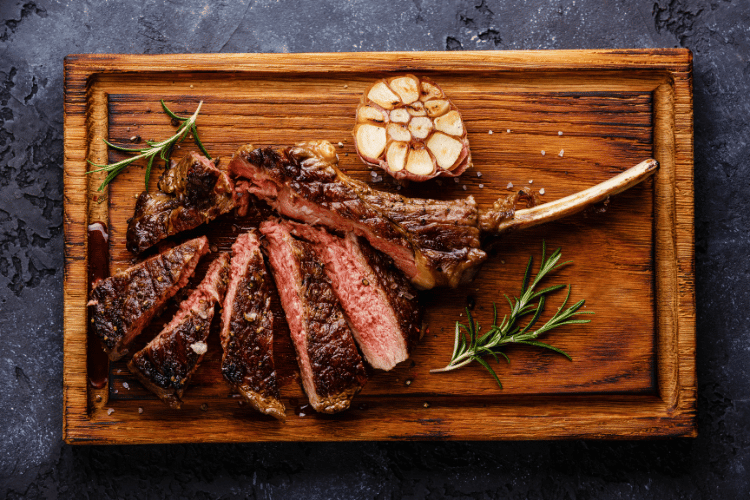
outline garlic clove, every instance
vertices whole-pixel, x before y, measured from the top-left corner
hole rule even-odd
[[[383,152],[386,145],[386,138],[385,129],[381,127],[369,124],[362,124],[357,126],[355,133],[356,145],[359,152],[365,157],[372,159],[377,159]]]
[[[445,97],[442,91],[436,86],[428,82],[423,81],[421,84],[421,93],[420,100],[425,101],[436,98],[440,99]]]
[[[407,112],[413,116],[426,116],[427,114],[423,104],[418,101],[406,106]]]
[[[411,120],[408,127],[413,137],[419,139],[425,139],[433,129],[433,124],[431,119],[426,117],[416,117]]]
[[[410,114],[406,109],[402,108],[398,108],[390,111],[390,119],[392,122],[403,123],[407,123],[410,118]]]
[[[409,131],[404,125],[394,123],[390,123],[387,127],[387,132],[389,137],[393,140],[398,141],[402,141],[406,142],[410,141],[412,137]]]
[[[420,94],[418,88],[418,82],[413,76],[405,76],[396,78],[390,81],[390,87],[400,98],[404,104],[409,104],[419,99]]]
[[[427,101],[424,105],[428,116],[433,117],[439,116],[444,114],[450,109],[450,105],[448,101],[436,99],[436,100]]]
[[[380,110],[375,108],[371,106],[364,106],[359,108],[357,112],[357,121],[360,123],[365,123],[369,122],[382,124],[386,123],[387,119],[385,113]]]
[[[409,153],[406,168],[410,172],[417,175],[422,175],[426,176],[432,174],[434,170],[434,165],[429,153],[426,149],[412,149]]]
[[[447,170],[451,169],[459,158],[463,148],[463,144],[459,141],[447,135],[438,132],[432,135],[426,143],[427,148],[431,151],[434,156],[439,167]]]
[[[369,99],[382,107],[388,110],[392,109],[401,102],[400,98],[383,82],[377,82],[370,90],[367,96]]]
[[[388,164],[388,168],[392,171],[397,172],[403,170],[406,163],[406,159],[409,148],[408,144],[404,142],[392,142],[388,148],[386,156],[386,160]]]
[[[453,110],[442,116],[435,118],[435,128],[438,130],[454,136],[460,136],[463,134],[464,130],[460,115],[457,111]]]

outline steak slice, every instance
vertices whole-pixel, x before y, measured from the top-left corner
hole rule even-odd
[[[266,270],[257,231],[253,230],[238,237],[232,247],[231,276],[223,307],[221,338],[223,350],[222,373],[229,382],[256,410],[281,420],[285,420],[285,408],[280,399],[273,356],[273,314],[270,308],[271,300],[271,277]]]
[[[300,369],[303,387],[313,408],[318,412],[333,413],[349,408],[353,396],[362,389],[367,379],[365,368],[353,338],[352,333],[330,283],[317,259],[311,244],[295,239],[278,220],[269,220],[261,223],[260,230],[266,237],[265,247],[288,322]]]
[[[229,277],[229,254],[221,253],[211,264],[204,279],[188,298],[181,303],[178,311],[170,322],[146,347],[136,353],[128,364],[128,368],[143,384],[171,408],[180,408],[182,403],[182,395],[191,377],[198,367],[207,350],[207,338],[209,334],[216,303],[221,302],[226,291]]]
[[[189,153],[163,175],[159,182],[160,191],[153,196],[144,191],[140,194],[136,203],[134,216],[129,220],[126,237],[128,250],[134,253],[140,253],[167,237],[196,227],[234,209],[233,186],[227,175],[216,167],[213,161],[195,153]]]
[[[390,256],[397,267],[403,271],[415,286],[425,289],[441,285],[457,286],[471,280],[488,255],[480,248],[480,232],[478,226],[478,208],[472,196],[462,200],[444,201],[410,198],[374,190],[364,183],[348,177],[339,170],[334,147],[328,141],[314,141],[279,150],[269,148],[255,149],[248,145],[241,147],[233,156],[229,166],[230,173],[236,180],[237,194],[248,192],[264,200],[281,214],[311,224],[320,224],[335,230],[354,233],[367,239],[373,247]]]
[[[376,250],[363,239],[349,232],[345,238],[336,237],[325,230],[288,221],[281,224],[293,234],[313,243],[316,254],[323,263],[327,275],[352,327],[353,334],[364,357],[373,368],[389,370],[409,357],[410,349],[416,343],[421,325],[422,311],[417,300],[417,292],[403,274],[393,264],[392,260]]]
[[[92,290],[90,300],[87,305],[92,308],[92,326],[112,361],[118,360],[128,352],[128,346],[150,322],[172,296],[185,285],[193,274],[200,258],[209,251],[208,239],[204,236],[186,242],[105,279],[98,281]]]

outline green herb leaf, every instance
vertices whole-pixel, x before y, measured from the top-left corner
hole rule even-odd
[[[207,158],[211,159],[200,140],[197,131],[196,120],[201,108],[203,101],[200,101],[196,110],[190,117],[184,118],[173,113],[166,105],[161,99],[162,108],[169,117],[181,122],[175,134],[171,137],[162,141],[145,140],[148,147],[139,149],[114,145],[105,138],[104,142],[110,147],[120,152],[139,153],[135,156],[109,165],[100,165],[87,160],[88,163],[97,168],[87,172],[87,174],[104,171],[109,173],[96,191],[103,191],[106,186],[132,163],[143,158],[147,159],[147,165],[145,177],[146,190],[148,187],[151,171],[154,159],[157,155],[166,162],[168,167],[171,151],[175,144],[182,142],[188,134],[192,134],[199,148]]]
[[[522,281],[521,294],[512,301],[508,295],[504,295],[510,307],[510,311],[498,325],[497,305],[493,302],[493,324],[485,334],[479,335],[480,326],[467,308],[468,326],[456,322],[456,335],[453,352],[449,363],[444,368],[431,370],[431,373],[440,373],[454,370],[475,362],[488,370],[501,389],[502,385],[496,373],[483,357],[489,355],[499,362],[498,355],[504,357],[510,364],[510,358],[501,350],[509,344],[518,344],[547,349],[563,356],[572,361],[571,357],[564,351],[553,346],[536,340],[537,337],[553,329],[566,325],[577,325],[589,323],[590,319],[579,319],[574,316],[594,313],[590,311],[579,311],[586,304],[584,299],[565,309],[571,293],[571,285],[557,284],[535,291],[535,287],[550,274],[573,261],[559,262],[562,254],[559,248],[546,257],[546,242],[543,242],[541,259],[539,270],[532,279],[531,275],[533,259],[529,259]],[[541,326],[534,329],[542,314],[548,295],[566,286],[568,290],[565,298],[553,316]],[[519,320],[532,313],[531,320],[524,326],[519,325]]]

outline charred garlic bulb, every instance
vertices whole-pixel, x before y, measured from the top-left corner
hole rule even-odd
[[[472,164],[466,130],[457,107],[447,98],[439,86],[427,78],[417,78],[413,74],[380,80],[366,90],[357,109],[356,122],[354,130],[355,147],[361,159],[367,164],[380,167],[395,178],[422,181],[438,176],[458,176]]]

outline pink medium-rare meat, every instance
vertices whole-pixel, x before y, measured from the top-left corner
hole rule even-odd
[[[197,369],[207,350],[207,340],[216,305],[222,301],[227,288],[229,276],[229,255],[222,252],[210,265],[205,277],[191,295],[181,303],[178,311],[170,322],[146,347],[136,353],[128,364],[128,368],[146,387],[157,395],[164,403],[173,408],[181,408],[183,393],[192,376]]]
[[[397,267],[403,271],[414,285],[423,289],[444,285],[455,287],[472,279],[479,266],[488,257],[479,247],[478,208],[472,196],[462,200],[445,201],[412,199],[374,190],[364,183],[348,177],[338,169],[335,149],[328,141],[313,141],[282,149],[254,149],[249,145],[241,147],[233,156],[229,166],[230,175],[235,178],[238,193],[248,192],[264,200],[282,215],[311,224],[319,224],[341,232],[352,232],[367,239],[372,246],[391,257]]]
[[[391,259],[374,249],[364,240],[349,232],[344,239],[329,233],[324,229],[288,221],[281,224],[294,235],[312,243],[315,251],[323,264],[327,275],[352,327],[352,331],[364,357],[373,368],[389,370],[409,357],[410,349],[418,338],[421,325],[422,311],[418,303],[417,292],[401,272],[395,268]]]
[[[158,184],[160,191],[152,195],[145,191],[141,193],[137,200],[134,215],[129,221],[126,235],[128,251],[139,253],[167,237],[196,227],[210,221],[234,208],[233,186],[227,175],[216,167],[212,161],[196,153],[189,153],[164,173]]]
[[[348,324],[330,283],[310,244],[296,239],[276,220],[269,220],[261,223],[260,230],[265,236],[264,245],[287,319],[300,370],[302,384],[311,404],[317,412],[334,413],[348,408],[354,395],[360,391],[367,379],[365,368]]]
[[[266,268],[261,250],[257,230],[239,235],[232,247],[231,276],[223,307],[221,339],[223,349],[222,372],[227,381],[257,410],[281,420],[285,419],[285,409],[280,399],[273,354],[274,321],[271,309],[271,277]]]
[[[108,278],[98,281],[92,290],[90,300],[87,305],[92,308],[92,327],[112,361],[118,360],[128,352],[128,346],[141,332],[177,291],[185,286],[194,272],[200,258],[209,251],[207,237],[199,237],[172,248]]]

